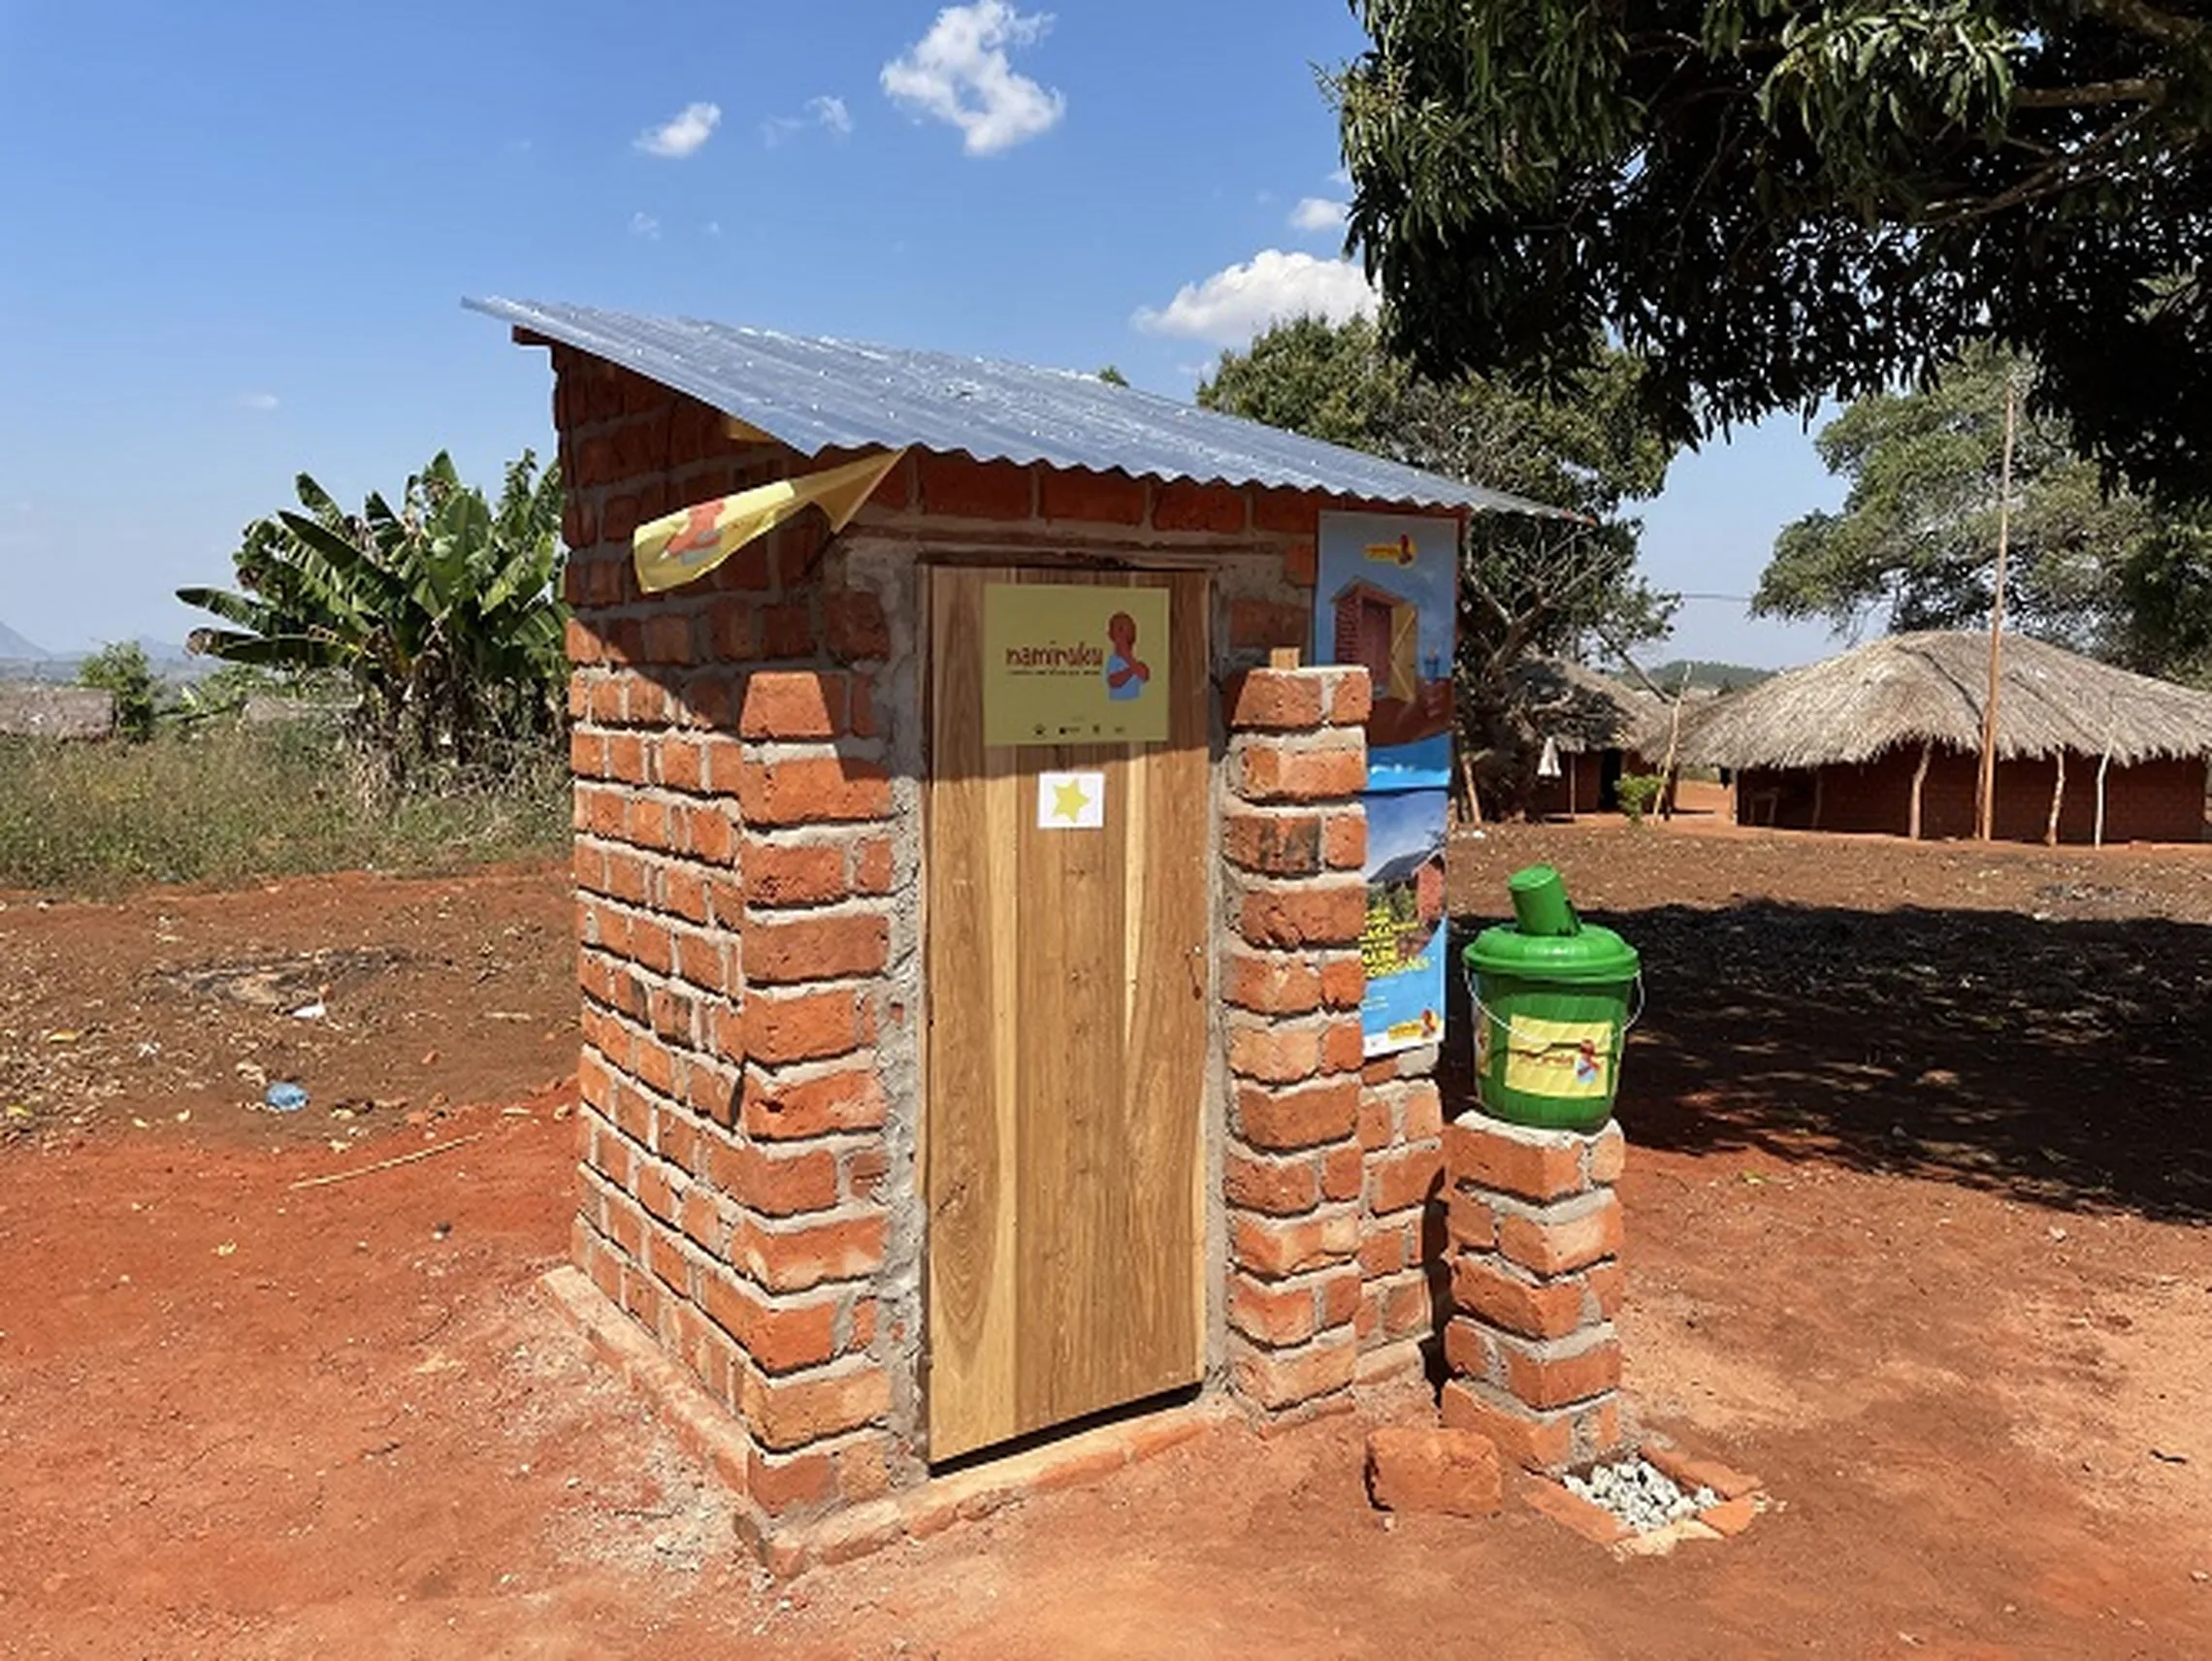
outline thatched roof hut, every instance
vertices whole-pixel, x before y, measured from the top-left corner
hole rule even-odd
[[[1867,763],[1895,748],[1979,751],[1988,680],[1988,638],[1984,635],[1932,632],[1889,635],[1819,664],[1785,673],[1685,712],[1681,751],[1685,761],[1728,767],[1786,769]],[[2001,759],[2110,755],[2114,765],[2212,755],[2212,696],[2123,670],[2031,638],[2010,635],[2003,641],[1997,748]]]
[[[1540,656],[1527,658],[1506,673],[1507,691],[1513,706],[1526,716],[1539,739],[1550,739],[1560,752],[1572,754],[1632,748],[1656,715],[1663,716],[1663,705],[1647,692],[1633,690],[1596,670],[1568,660]]]
[[[1988,671],[1988,637],[1979,634],[1921,633],[1890,636],[1684,712],[1681,760],[1738,771],[1738,817],[1744,822],[1806,829],[1881,831],[1915,837],[1973,834]],[[2212,696],[2125,671],[2030,638],[2005,638],[1998,720],[1994,833],[2002,840],[2197,840],[2204,828],[2206,758],[2212,755]]]

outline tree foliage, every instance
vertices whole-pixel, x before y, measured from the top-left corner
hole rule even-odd
[[[1856,401],[1819,434],[1815,443],[1829,470],[1851,482],[1841,512],[1809,514],[1783,529],[1754,600],[1758,613],[1788,618],[1824,618],[1840,630],[1856,630],[1881,610],[1895,631],[1985,627],[1992,603],[2007,386],[2032,391],[2033,366],[1985,345],[1972,348],[1922,392],[1880,394]],[[2136,494],[2104,492],[2096,466],[2073,451],[2058,424],[2024,411],[2016,426],[2008,536],[2007,617],[2025,632],[2144,672],[2191,680],[2212,671],[2212,511],[2163,506]]]
[[[145,741],[153,735],[160,715],[165,687],[153,670],[143,647],[135,642],[110,642],[80,664],[77,679],[81,686],[110,693],[114,700],[116,733],[129,741]]]
[[[248,525],[234,559],[239,589],[184,588],[178,597],[231,625],[195,630],[190,648],[235,663],[300,672],[339,670],[358,695],[357,730],[396,776],[431,763],[482,765],[559,730],[563,717],[565,610],[558,596],[561,489],[556,469],[538,473],[535,455],[527,451],[508,466],[497,504],[464,482],[444,452],[407,479],[398,510],[373,493],[359,514],[348,514],[306,472],[295,483],[304,512],[285,510]]]
[[[1592,638],[1619,652],[1665,634],[1675,600],[1651,590],[1635,571],[1640,523],[1622,512],[1626,503],[1658,494],[1675,450],[1643,415],[1639,364],[1622,352],[1596,348],[1590,365],[1545,392],[1470,375],[1440,385],[1388,352],[1374,322],[1356,318],[1340,325],[1306,317],[1269,329],[1245,353],[1224,352],[1214,374],[1196,392],[1199,404],[1577,512],[1586,524],[1503,513],[1475,514],[1462,551],[1457,678],[1461,726],[1475,751],[1497,751],[1519,791],[1528,787],[1529,731],[1510,707],[1505,672],[1530,652],[1578,652]]]
[[[2212,498],[2212,24],[2198,0],[1354,0],[1372,49],[1332,78],[1353,193],[1348,227],[1386,296],[1392,342],[1428,371],[1558,375],[1586,366],[1606,334],[1646,362],[1642,393],[1665,434],[1683,440],[1783,407],[1810,415],[1825,396],[1859,397],[1932,376],[1942,362],[1981,336],[2037,358],[2036,407],[2069,423],[2072,446],[2107,472],[2167,497]]]

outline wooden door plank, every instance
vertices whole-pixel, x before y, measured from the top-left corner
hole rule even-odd
[[[1109,830],[1048,830],[1037,826],[1035,776],[1046,771],[1103,770],[1107,753],[1098,746],[1033,747],[1023,751],[1024,789],[1032,797],[1020,823],[1020,1004],[1024,1028],[1020,1079],[1022,1164],[1016,1180],[1027,1223],[1022,1237],[1024,1278],[1020,1293],[1021,1420],[1031,1429],[1089,1413],[1109,1386],[1090,1297],[1093,1262],[1104,1246],[1110,1182],[1096,1142],[1117,1101],[1121,1070],[1119,914],[1107,890]],[[1108,798],[1104,817],[1109,828],[1119,818],[1119,803]],[[1086,572],[1055,578],[1069,584],[1092,581]],[[1024,580],[1045,580],[1045,573],[1024,572]]]
[[[1200,1144],[1211,982],[1207,936],[1210,889],[1206,859],[1189,855],[1210,845],[1207,584],[1202,573],[1161,579],[1171,588],[1170,740],[1143,757],[1143,843],[1131,856],[1149,874],[1125,920],[1141,992],[1128,1031],[1124,1113],[1130,1131],[1127,1163],[1143,1177],[1125,1188],[1131,1205],[1122,1229],[1137,1279],[1127,1298],[1140,1363],[1122,1383],[1133,1397],[1195,1382],[1202,1374],[1205,1305],[1203,1172]]]
[[[924,1146],[929,1221],[927,1261],[930,1451],[940,1460],[1015,1435],[1017,1198],[1010,1177],[1016,1157],[1008,1021],[1015,874],[1004,836],[996,833],[1015,781],[992,773],[981,726],[981,576],[970,571],[938,571],[932,575],[932,741],[927,837],[945,856],[927,861],[927,967],[930,1020],[927,1069],[929,1121]]]

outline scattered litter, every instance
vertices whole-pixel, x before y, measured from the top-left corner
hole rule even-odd
[[[434,1047],[425,1052],[420,1064],[426,1067],[434,1065],[438,1062],[439,1056],[439,1050]]]
[[[479,1140],[482,1133],[476,1132],[347,1171],[296,1181],[289,1186],[295,1190],[330,1185],[424,1159]]]
[[[4,1111],[7,1119],[12,1122],[20,1123],[29,1123],[35,1116],[32,1109],[24,1103],[17,1102],[8,1104]]]
[[[139,1058],[147,1059],[159,1057],[162,1052],[161,1043],[152,1039],[139,1042],[136,1052]]]
[[[1569,1491],[1610,1513],[1639,1533],[1651,1533],[1720,1503],[1720,1495],[1708,1486],[1685,1492],[1675,1481],[1640,1455],[1630,1455],[1610,1464],[1596,1464],[1585,1477],[1569,1474],[1562,1480]]]
[[[191,1109],[187,1108],[179,1111],[175,1116],[176,1122],[179,1124],[189,1123],[191,1116]]]
[[[2067,1239],[2068,1233],[2064,1227],[2053,1226],[2048,1229],[2049,1238],[2055,1243],[2062,1243]]]
[[[527,1118],[534,1117],[533,1111],[527,1107],[519,1106],[508,1106],[502,1110],[503,1116]]]
[[[235,1241],[226,1241],[217,1245],[213,1250],[216,1256],[227,1257],[234,1255],[238,1249]]]
[[[50,1044],[62,1045],[78,1042],[83,1035],[82,1031],[76,1029],[57,1029],[46,1033],[46,1041]]]
[[[307,1106],[309,1096],[305,1088],[293,1082],[279,1082],[269,1086],[264,1097],[264,1103],[269,1110],[286,1114],[298,1112]]]
[[[323,1000],[318,999],[290,1010],[288,1014],[292,1019],[306,1021],[321,1021],[327,1016],[327,1005]]]
[[[2151,1457],[2163,1463],[2177,1465],[2187,1465],[2190,1461],[2188,1455],[2167,1451],[2154,1447],[2149,1449]]]
[[[236,1063],[234,1070],[244,1079],[254,1085],[265,1085],[268,1081],[266,1071],[256,1062],[249,1060],[244,1060]]]

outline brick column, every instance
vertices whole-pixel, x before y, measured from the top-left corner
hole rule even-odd
[[[1372,694],[1364,668],[1248,671],[1225,691],[1228,747],[1221,837],[1224,907],[1219,941],[1230,1097],[1222,1177],[1227,1227],[1226,1315],[1231,1387],[1252,1407],[1274,1416],[1313,1412],[1348,1400],[1357,1362],[1363,1152],[1360,1140],[1362,968],[1357,947],[1365,913],[1365,734]]]
[[[760,671],[748,678],[739,713],[737,864],[742,895],[737,953],[744,991],[736,1051],[743,1064],[732,1137],[716,1145],[714,1173],[731,1231],[726,1262],[706,1289],[706,1308],[742,1350],[734,1400],[753,1441],[747,1495],[771,1524],[880,1496],[893,1484],[898,1452],[887,1424],[892,1388],[877,1332],[875,1280],[885,1260],[886,1100],[874,1047],[886,1011],[893,884],[892,794],[878,740],[869,730],[865,679],[844,671]]]
[[[1537,1469],[1559,1469],[1591,1461],[1620,1445],[1620,1352],[1613,1320],[1623,1290],[1621,1208],[1612,1189],[1623,1167],[1625,1143],[1616,1124],[1591,1135],[1520,1127],[1470,1112],[1445,1127],[1452,1318],[1446,1331],[1446,1356],[1451,1375],[1441,1396],[1445,1423],[1488,1434],[1507,1456]]]

